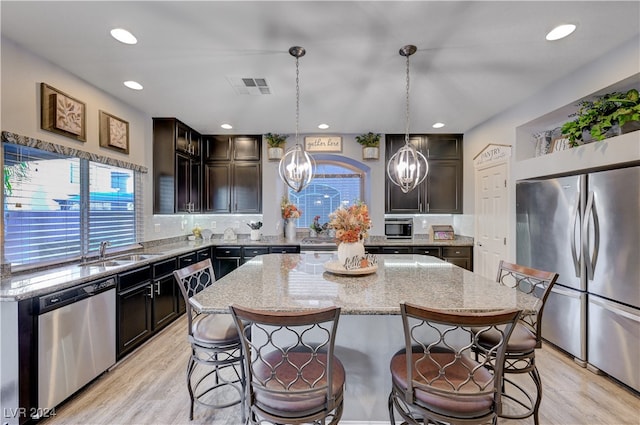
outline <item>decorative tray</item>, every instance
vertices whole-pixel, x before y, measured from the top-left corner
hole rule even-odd
[[[378,268],[377,264],[367,267],[348,270],[339,262],[335,261],[330,261],[323,264],[325,270],[331,273],[337,274],[350,275],[364,275],[371,274],[376,272]]]

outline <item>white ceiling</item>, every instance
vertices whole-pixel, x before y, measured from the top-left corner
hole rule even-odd
[[[464,132],[631,39],[640,40],[640,1],[500,2],[469,1],[346,1],[336,2],[314,1],[160,1],[121,2],[71,1],[0,1],[1,34],[151,116],[175,116],[202,133],[225,133],[219,126],[226,121],[234,125],[233,133],[292,133],[295,129],[295,59],[287,53],[290,46],[299,45],[308,51],[300,60],[300,133],[318,133],[317,125],[324,122],[331,126],[325,133],[404,133],[405,105],[405,59],[397,51],[406,44],[415,44],[419,51],[411,57],[411,132],[436,132],[430,125],[439,120],[448,125],[437,132]],[[256,96],[237,94],[228,80],[232,77],[267,78],[273,94]],[[577,31],[562,41],[546,42],[543,36],[558,23],[577,23]],[[132,47],[111,39],[109,31],[116,26],[132,31],[140,42]],[[136,92],[122,86],[124,80],[137,80],[145,90]]]

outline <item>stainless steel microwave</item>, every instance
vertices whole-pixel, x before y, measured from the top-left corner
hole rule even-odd
[[[411,239],[413,236],[413,219],[409,218],[386,218],[385,221],[385,236],[390,239]]]

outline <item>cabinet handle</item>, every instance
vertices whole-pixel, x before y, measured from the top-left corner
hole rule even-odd
[[[150,285],[149,288],[149,292],[148,297],[152,299],[154,298],[154,294],[153,285]]]
[[[158,281],[156,282],[155,283],[155,287],[156,285],[155,292],[157,295],[161,295],[160,292],[160,282]]]
[[[182,260],[186,263],[191,263],[193,260],[190,258],[185,258]]]

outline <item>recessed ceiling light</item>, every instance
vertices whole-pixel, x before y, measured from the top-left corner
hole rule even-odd
[[[445,124],[440,122],[437,122],[432,125],[433,128],[441,128],[445,126]]]
[[[225,123],[221,125],[221,128],[226,129],[228,130],[233,128],[233,126],[227,123]]]
[[[319,129],[328,129],[329,127],[329,125],[324,123],[320,124],[318,126]]]
[[[137,43],[137,39],[133,34],[126,30],[121,28],[116,28],[111,30],[112,37],[119,41],[123,43],[132,45]]]
[[[124,84],[127,87],[134,90],[142,90],[143,88],[143,86],[139,83],[135,81],[125,81]]]
[[[546,36],[546,41],[553,41],[561,39],[569,35],[575,31],[577,25],[571,24],[564,24],[556,27],[549,32]]]

